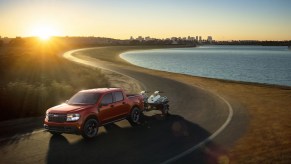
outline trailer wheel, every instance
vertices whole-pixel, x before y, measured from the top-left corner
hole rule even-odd
[[[127,119],[132,126],[135,126],[139,124],[140,122],[141,112],[139,108],[138,107],[134,107],[131,111],[129,118]]]
[[[168,116],[169,114],[169,105],[164,105],[163,108],[162,113],[164,116]]]
[[[87,120],[84,125],[82,132],[82,136],[86,139],[91,139],[97,136],[98,130],[98,123],[96,119],[92,118],[91,118]]]

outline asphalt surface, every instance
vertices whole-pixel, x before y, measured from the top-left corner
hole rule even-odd
[[[153,91],[157,90],[164,91],[170,102],[170,111],[171,115],[166,118],[162,117],[160,112],[154,112],[146,113],[140,126],[136,127],[131,127],[127,121],[121,121],[99,129],[99,133],[97,138],[91,141],[86,141],[80,136],[76,135],[64,134],[60,136],[53,136],[49,133],[36,128],[42,127],[41,118],[36,119],[37,125],[33,123],[23,132],[29,132],[23,135],[11,133],[12,134],[0,138],[0,163],[164,163],[208,163],[227,162],[230,160],[226,148],[232,145],[244,130],[244,126],[246,121],[244,112],[242,112],[241,106],[234,103],[230,103],[218,95],[212,93],[199,88],[191,86],[166,78],[159,77],[129,69],[125,67],[104,62],[84,61],[74,58],[67,53],[65,57],[70,60],[81,63],[114,71],[131,77],[139,81],[146,90]],[[14,128],[25,129],[23,122],[19,127],[15,124]],[[1,126],[7,129],[9,126]],[[10,137],[14,134],[13,138]]]

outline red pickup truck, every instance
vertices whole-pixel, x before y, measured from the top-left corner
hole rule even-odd
[[[84,138],[89,139],[97,136],[98,131],[98,127],[102,126],[106,124],[118,121],[123,119],[127,119],[131,124],[131,125],[135,125],[139,123],[140,114],[144,109],[144,101],[142,96],[138,94],[134,95],[126,95],[122,89],[116,88],[97,88],[99,89],[82,90],[77,93],[63,104],[56,106],[51,108],[46,111],[46,116],[44,122],[44,128],[48,131],[53,134],[69,133],[76,134],[81,134]]]

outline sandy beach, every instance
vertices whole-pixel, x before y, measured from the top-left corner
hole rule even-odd
[[[277,86],[240,82],[236,82],[191,76],[187,75],[166,72],[147,69],[130,64],[119,57],[120,53],[127,51],[141,49],[133,47],[106,47],[102,48],[98,48],[85,51],[76,52],[74,56],[90,61],[98,62],[99,67],[110,66],[119,67],[125,69],[164,78],[173,79],[179,82],[192,86],[201,88],[223,97],[236,109],[235,112],[241,112],[245,116],[242,121],[236,120],[241,118],[234,118],[234,122],[229,125],[232,130],[238,132],[238,134],[228,134],[227,131],[216,138],[221,144],[225,144],[229,154],[230,162],[235,163],[287,163],[291,161],[291,132],[290,121],[291,115],[290,111],[291,93],[291,87]],[[133,90],[129,89],[131,85],[127,87],[128,90],[137,92],[140,88],[137,85]],[[112,82],[117,79],[113,74],[109,75]],[[235,140],[229,140],[229,136],[233,136],[236,135]]]

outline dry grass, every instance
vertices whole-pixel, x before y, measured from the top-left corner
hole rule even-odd
[[[291,159],[291,128],[290,124],[291,116],[290,108],[291,100],[291,89],[286,88],[256,85],[241,84],[216,80],[186,77],[182,76],[178,79],[186,81],[190,84],[194,85],[198,85],[216,92],[230,99],[234,99],[246,107],[250,120],[246,133],[234,144],[234,146],[229,148],[229,152],[232,163],[290,163]]]
[[[70,97],[77,91],[81,89],[91,88],[106,87],[110,86],[107,78],[102,74],[100,69],[94,69],[81,66],[67,61],[58,55],[66,48],[62,47],[58,47],[50,45],[38,45],[34,46],[12,47],[0,47],[0,71],[1,75],[0,88],[0,120],[19,118],[44,115],[45,109],[63,102]]]

